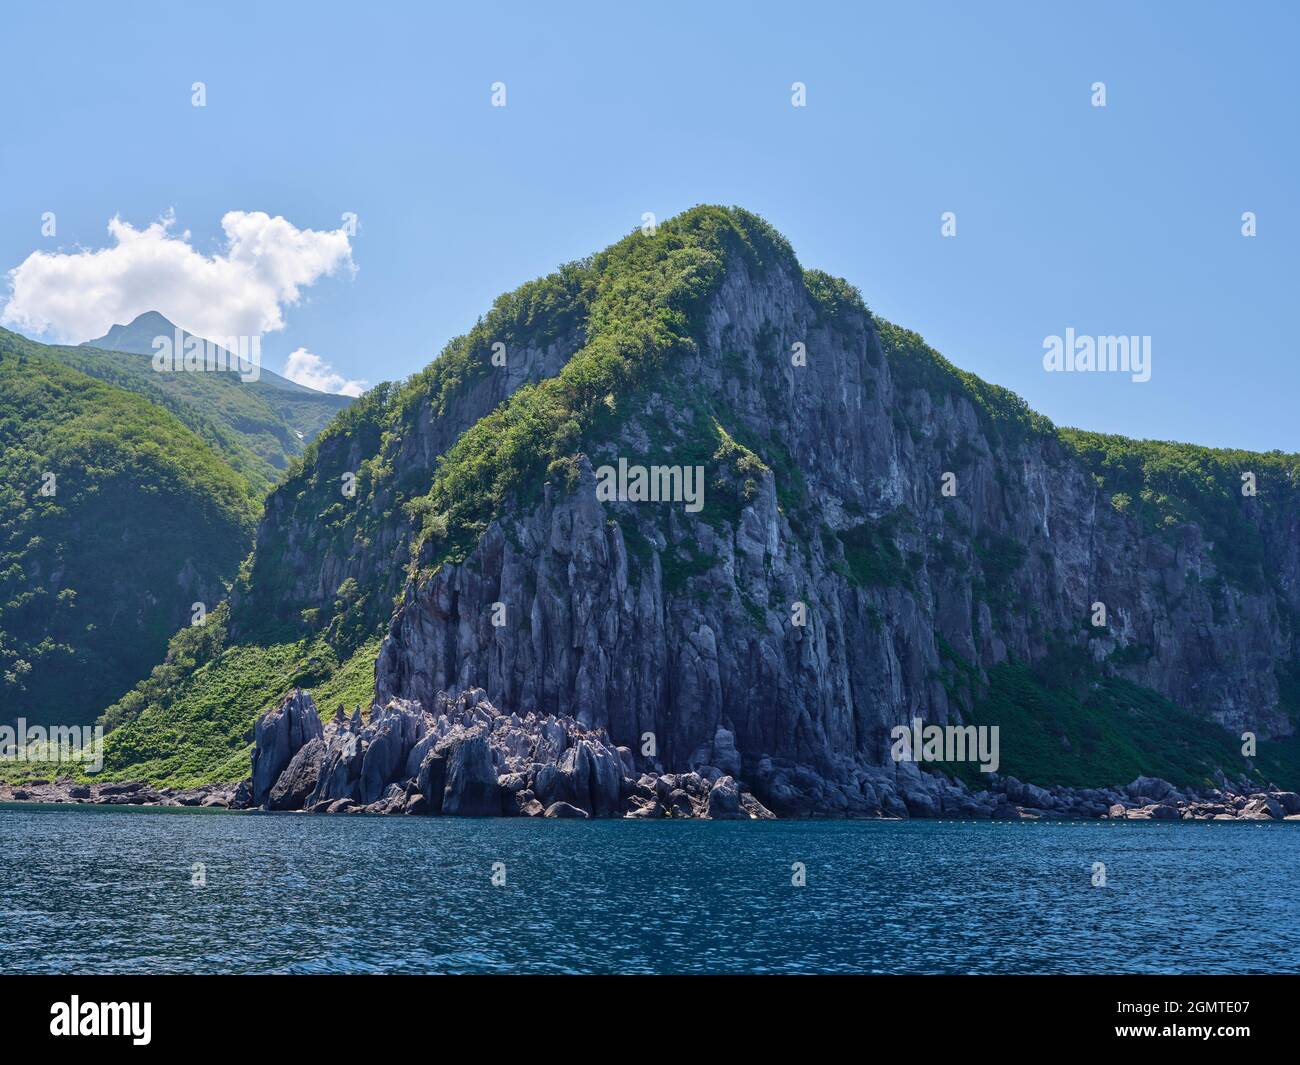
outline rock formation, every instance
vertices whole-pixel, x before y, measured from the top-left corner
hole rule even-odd
[[[469,689],[454,697],[438,692],[428,709],[399,699],[372,708],[367,721],[339,713],[323,728],[311,695],[296,688],[257,721],[250,804],[274,811],[401,813],[451,816],[640,817],[664,816],[762,820],[773,816],[746,788],[714,766],[685,774],[634,773],[631,751],[612,746],[602,731],[588,729],[572,719],[503,713],[488,702],[482,689]]]

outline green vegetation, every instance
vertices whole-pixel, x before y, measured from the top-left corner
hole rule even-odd
[[[1261,742],[1255,760],[1242,758],[1240,739],[1221,727],[1183,709],[1149,689],[1103,673],[1080,648],[1057,643],[1043,660],[1033,665],[1014,662],[993,667],[985,677],[939,636],[943,684],[953,700],[965,708],[965,724],[999,726],[1000,773],[1043,786],[1101,787],[1125,785],[1140,775],[1158,776],[1180,786],[1212,786],[1216,769],[1233,779],[1243,775],[1284,787],[1300,787],[1300,738]],[[981,786],[982,775],[975,765],[952,766],[954,773],[975,788]]]
[[[1247,590],[1263,590],[1265,547],[1256,512],[1295,506],[1300,499],[1295,487],[1300,476],[1300,455],[1272,452],[1264,454],[1170,442],[1134,440],[1117,436],[1063,428],[1059,434],[1088,467],[1116,510],[1130,516],[1151,534],[1166,534],[1186,523],[1197,523],[1213,543],[1212,556],[1222,577]],[[1243,473],[1254,473],[1258,495],[1249,498],[1242,495]]]
[[[912,587],[911,571],[896,543],[897,529],[904,516],[897,510],[876,521],[868,521],[839,533],[838,537],[843,546],[847,575],[852,582],[864,587]]]
[[[858,289],[845,280],[816,269],[803,271],[803,278],[806,289],[815,302],[824,321],[841,330],[850,330],[864,326],[872,317]]]
[[[339,706],[369,708],[373,696],[374,664],[380,641],[367,641],[342,662],[323,638],[265,645],[250,643],[225,646],[224,619],[217,618],[202,653],[186,662],[175,641],[167,662],[129,696],[137,705],[111,707],[104,720],[124,722],[106,737],[104,770],[93,778],[98,781],[139,780],[182,787],[234,781],[247,777],[255,719],[293,687],[308,688],[326,719]],[[12,766],[29,777],[42,773],[41,766]]]
[[[182,422],[139,396],[66,367],[29,342],[14,346],[7,333],[0,348],[0,691],[6,717],[24,717],[30,722],[89,723],[162,658],[169,636],[190,619],[193,601],[214,607],[251,544],[256,505],[252,489]]]
[[[1023,399],[1007,389],[986,382],[975,375],[959,369],[928,345],[919,334],[895,325],[877,316],[875,321],[882,348],[896,384],[903,389],[921,389],[927,391],[936,403],[964,399],[970,402],[979,416],[991,444],[1011,445],[1030,437],[1051,437],[1056,431],[1049,419],[1034,412]]]
[[[679,548],[670,547],[660,557],[663,587],[666,594],[677,594],[684,590],[691,579],[708,572],[715,561],[689,544]]]
[[[780,262],[797,267],[787,243],[764,222],[738,209],[699,207],[662,224],[654,235],[634,234],[591,259],[593,285],[585,345],[571,357],[557,376],[520,389],[507,402],[469,429],[443,458],[427,496],[410,508],[423,524],[416,545],[429,540],[435,548],[433,563],[462,558],[507,500],[537,490],[555,464],[569,461],[618,422],[656,372],[694,354],[696,315],[731,267],[740,260],[757,272]]]
[[[982,575],[977,581],[976,593],[987,601],[996,609],[1005,609],[1011,604],[1013,591],[1012,580],[1015,574],[1025,562],[1028,552],[1024,545],[1007,536],[982,530],[976,537],[973,546],[973,551],[980,564]]]
[[[197,433],[214,444],[234,467],[244,473],[244,451],[250,452],[256,465],[248,474],[259,478],[262,491],[274,484],[293,456],[300,454],[338,411],[352,404],[350,397],[319,392],[286,379],[262,366],[257,380],[245,382],[234,372],[156,373],[151,366],[156,336],[174,336],[178,328],[159,313],[147,312],[125,326],[116,326],[104,337],[76,348],[56,348],[56,358],[83,371],[144,395],[168,407],[188,426],[192,418],[214,435],[214,439],[191,424]]]
[[[216,451],[261,496],[274,484],[293,456],[298,455],[332,415],[352,402],[348,397],[276,387],[264,381],[243,383],[236,374],[212,372],[178,373],[155,373],[149,355],[92,348],[42,345],[0,328],[0,353],[43,357],[140,396],[168,412]]]

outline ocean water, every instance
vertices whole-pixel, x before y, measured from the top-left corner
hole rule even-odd
[[[134,973],[139,972],[828,972],[837,973],[1172,972],[1300,972],[1300,823],[699,822],[484,820],[243,815],[203,811],[0,805],[0,972]],[[1105,863],[1106,886],[1092,886],[1095,862]],[[793,885],[795,862],[805,870],[805,886]],[[207,884],[194,885],[197,864]]]

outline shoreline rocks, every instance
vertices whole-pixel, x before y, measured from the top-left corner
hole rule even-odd
[[[249,783],[209,785],[186,789],[170,787],[156,788],[140,782],[96,784],[60,778],[54,781],[26,782],[14,785],[0,784],[0,802],[26,802],[48,804],[166,807],[198,807],[212,809],[247,809],[252,799]]]
[[[612,743],[603,729],[590,729],[570,717],[499,712],[478,688],[435,697],[432,709],[399,698],[373,708],[368,721],[340,709],[324,726],[310,693],[295,688],[256,721],[250,778],[238,784],[159,789],[138,782],[97,784],[65,778],[0,785],[0,801],[422,816],[755,820],[798,818],[1055,820],[1100,819],[1135,821],[1300,821],[1300,794],[1219,777],[1216,787],[1180,788],[1159,778],[1139,777],[1126,786],[1101,788],[1044,787],[993,773],[978,792],[939,773],[922,772],[914,762],[870,766],[848,761],[813,767],[765,757],[746,769],[726,728],[693,756],[691,768],[679,773]]]

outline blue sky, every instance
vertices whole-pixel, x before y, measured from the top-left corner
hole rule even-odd
[[[17,267],[31,254],[109,247],[112,216],[142,230],[169,210],[197,253],[220,255],[226,212],[266,212],[304,230],[336,230],[344,211],[358,215],[349,269],[311,281],[262,344],[267,364],[278,371],[291,351],[307,349],[349,379],[396,380],[424,366],[503,291],[619,239],[650,210],[662,219],[702,201],[741,205],[764,216],[790,239],[802,262],[849,278],[876,312],[918,331],[957,364],[1016,391],[1059,424],[1224,446],[1295,450],[1297,211],[1300,4],[669,3],[643,4],[201,4],[33,5],[5,12],[0,88],[7,114],[0,146],[0,272]],[[1045,374],[1043,339],[1066,332],[1152,336],[1152,380],[1141,385],[1120,374]],[[941,212],[957,213],[957,237],[940,237]],[[1242,212],[1257,213],[1258,237],[1241,236]],[[207,83],[207,107],[191,107],[192,82]],[[807,84],[807,107],[790,106],[793,81]],[[1107,107],[1090,106],[1092,82],[1106,83]],[[507,107],[489,105],[494,81],[507,84]],[[45,211],[57,213],[57,236],[40,234]]]

